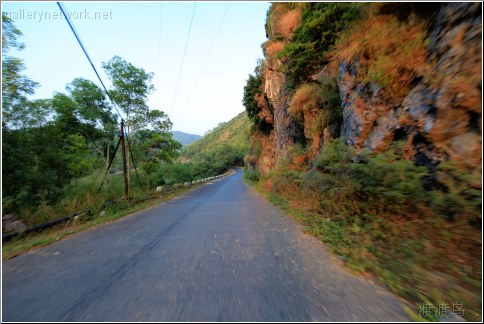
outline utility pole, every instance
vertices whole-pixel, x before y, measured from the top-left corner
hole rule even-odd
[[[122,151],[123,169],[125,188],[125,196],[126,200],[129,200],[129,186],[128,177],[127,173],[128,173],[126,161],[126,155],[124,131],[124,120],[121,120],[121,135],[120,139],[122,146]]]

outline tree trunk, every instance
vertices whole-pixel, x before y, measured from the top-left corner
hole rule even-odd
[[[106,168],[108,168],[110,159],[110,143],[108,143],[107,146],[107,150],[105,162],[106,166]]]
[[[108,141],[107,146],[107,150],[105,162],[106,166],[106,171],[109,166],[110,156],[109,151],[110,153],[110,144]],[[107,179],[106,177],[106,182],[109,183],[110,181],[110,176],[108,175]]]

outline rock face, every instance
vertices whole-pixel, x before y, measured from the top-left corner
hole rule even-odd
[[[453,3],[442,5],[429,39],[428,52],[428,62],[435,67],[436,80],[426,80],[425,76],[415,76],[416,85],[401,102],[395,102],[390,98],[383,98],[377,85],[373,83],[358,84],[357,77],[359,62],[340,62],[339,82],[343,111],[343,122],[341,133],[347,145],[354,147],[357,151],[366,148],[372,151],[384,151],[395,140],[406,140],[409,154],[416,162],[430,166],[447,160],[458,160],[467,163],[481,173],[482,135],[481,123],[482,119],[481,50],[482,20],[480,3]]]
[[[3,232],[7,233],[14,232],[21,232],[25,231],[27,227],[26,226],[21,220],[16,220],[15,216],[11,214],[7,214],[7,215],[2,216],[2,228]]]
[[[340,66],[336,69],[343,113],[341,128],[335,126],[327,127],[316,137],[308,139],[308,128],[314,123],[305,116],[303,125],[297,123],[289,113],[288,108],[291,99],[285,92],[285,75],[278,60],[273,57],[267,57],[264,71],[263,94],[258,100],[261,110],[260,117],[273,126],[272,134],[264,136],[262,151],[257,166],[262,173],[274,168],[278,159],[285,157],[295,143],[306,143],[310,149],[310,156],[312,160],[329,139],[339,135],[344,138],[345,143],[358,151],[365,149],[375,152],[385,152],[394,141],[405,141],[405,157],[431,168],[444,161],[455,160],[464,162],[473,170],[475,175],[481,175],[482,147],[482,85],[481,74],[482,64],[481,51],[482,19],[480,3],[443,3],[438,7],[429,31],[427,62],[432,71],[428,73],[424,71],[414,77],[406,96],[392,98],[375,83],[362,81],[360,65],[361,60],[334,62]],[[322,82],[326,74],[325,69],[312,77],[313,81]]]
[[[263,137],[263,149],[261,157],[258,164],[259,168],[263,173],[271,169],[275,166],[277,158],[287,156],[289,149],[303,136],[303,130],[288,112],[289,101],[284,89],[285,81],[285,75],[281,70],[281,65],[280,61],[274,58],[268,58],[266,67],[264,68],[263,98],[258,98],[259,107],[262,109],[258,116],[262,118],[269,124],[272,124],[274,129],[271,135]]]

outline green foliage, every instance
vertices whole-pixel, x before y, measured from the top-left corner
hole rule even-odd
[[[180,143],[172,139],[172,135],[166,127],[172,126],[165,113],[155,110],[150,114],[153,118],[150,123],[156,130],[146,129],[140,130],[134,134],[134,146],[136,159],[141,162],[141,167],[146,175],[147,185],[147,190],[151,190],[150,179],[150,175],[158,170],[161,163],[166,162],[170,163],[177,157],[182,146]],[[165,131],[161,130],[165,127]],[[155,118],[152,116],[159,116]]]
[[[469,185],[475,182],[467,170],[457,163],[443,163],[433,175],[428,170],[400,157],[401,147],[397,145],[387,152],[372,155],[367,152],[356,153],[345,145],[342,139],[338,139],[324,146],[315,163],[316,168],[307,172],[294,169],[288,160],[265,177],[270,180],[270,195],[274,201],[303,219],[310,232],[329,245],[334,252],[345,257],[347,265],[358,272],[374,272],[389,288],[407,298],[422,302],[428,296],[441,301],[463,300],[466,306],[477,311],[481,301],[476,302],[476,294],[481,288],[481,282],[475,282],[470,279],[480,277],[480,272],[472,266],[481,251],[481,192]],[[427,183],[432,175],[441,186],[434,185],[431,190]],[[439,272],[440,282],[427,274]]]
[[[192,181],[195,179],[194,168],[192,164],[183,164],[176,162],[178,163],[169,164],[165,163],[160,166],[156,172],[154,176],[157,186],[162,185],[170,185]]]
[[[250,169],[246,169],[244,173],[244,178],[252,182],[256,182],[259,181],[260,177],[260,173],[256,170]]]
[[[321,84],[321,97],[323,109],[327,112],[329,123],[341,123],[343,119],[343,114],[341,106],[341,100],[338,82],[336,78],[330,78],[324,80]]]
[[[266,14],[266,21],[265,25],[266,37],[272,40],[284,40],[284,33],[281,32],[280,23],[281,18],[289,11],[305,5],[304,3],[290,2],[273,2],[269,8]]]
[[[23,35],[21,31],[15,27],[12,21],[6,14],[2,13],[2,53],[9,50],[13,48],[20,50],[24,49],[25,45],[18,41],[18,37]]]
[[[2,127],[20,127],[24,124],[25,110],[23,106],[27,101],[27,95],[33,94],[38,84],[21,73],[26,69],[23,60],[7,55],[10,49],[23,50],[24,44],[18,41],[18,37],[23,34],[16,28],[11,19],[2,13],[2,118]]]
[[[29,225],[33,225],[74,212],[101,209],[110,200],[118,200],[124,193],[124,178],[113,170],[100,194],[96,193],[103,177],[102,166],[107,166],[114,148],[113,139],[118,132],[117,119],[103,91],[94,83],[86,79],[76,78],[66,86],[67,93],[55,93],[51,99],[28,101],[25,96],[33,93],[36,84],[20,73],[24,68],[23,61],[4,55],[10,48],[22,49],[23,45],[16,40],[21,33],[6,16],[2,14],[2,54],[3,68],[2,91],[3,124],[2,133],[3,211],[15,213]],[[133,154],[141,166],[140,176],[142,181],[146,181],[148,192],[151,188],[150,176],[165,165],[169,165],[178,155],[181,145],[172,139],[171,129],[172,124],[167,115],[159,110],[149,110],[146,104],[147,96],[153,89],[152,75],[116,56],[103,65],[115,88],[109,94],[127,114]],[[135,198],[145,194],[144,189],[131,185],[131,193]],[[114,161],[115,166],[121,163],[119,154]],[[179,177],[192,178],[182,172]],[[173,172],[181,171],[174,167]]]
[[[320,70],[328,61],[326,55],[331,49],[336,42],[341,32],[349,27],[350,23],[359,17],[361,12],[361,4],[355,3],[308,3],[305,7],[300,25],[294,32],[292,39],[277,56],[283,60],[286,70],[286,89],[292,92],[302,83],[308,80],[310,76]]]
[[[269,134],[273,126],[267,123],[264,118],[260,118],[259,114],[261,110],[260,104],[267,104],[264,97],[263,88],[263,72],[262,74],[264,62],[265,61],[259,60],[254,72],[254,75],[250,74],[248,78],[244,87],[244,92],[242,102],[246,110],[247,114],[249,118],[259,130]]]
[[[288,111],[294,118],[304,129],[306,136],[310,137],[317,133],[322,134],[324,128],[330,125],[339,125],[342,121],[342,113],[341,102],[337,80],[333,78],[326,78],[321,84],[317,83],[304,83],[298,87],[291,100],[289,106]]]
[[[363,153],[357,157],[352,149],[346,147],[342,139],[338,139],[323,148],[317,160],[316,165],[323,174],[320,189],[328,190],[335,195],[348,195],[347,199],[358,200],[359,210],[373,210],[388,211],[395,215],[400,215],[404,216],[409,207],[424,203],[428,197],[423,187],[423,179],[429,174],[424,167],[417,166],[411,161],[403,159],[392,150],[373,156],[367,156]],[[355,159],[360,159],[360,163],[352,163]],[[350,210],[347,214],[353,214]]]
[[[64,159],[66,166],[68,172],[71,177],[79,177],[90,173],[92,170],[95,163],[96,159],[92,151],[89,149],[85,139],[82,135],[78,134],[71,134],[66,137],[65,142],[62,152],[61,158]]]
[[[81,78],[76,78],[71,83],[66,86],[66,88],[70,96],[78,105],[77,110],[78,116],[82,121],[91,125],[94,127],[100,127],[112,129],[112,125],[116,123],[116,118],[112,112],[111,108],[103,91],[95,84],[92,81]]]
[[[248,117],[256,123],[258,123],[260,119],[259,120],[258,114],[260,109],[257,102],[255,98],[256,95],[261,95],[261,88],[263,79],[262,74],[258,74],[254,75],[249,75],[249,76],[244,87],[243,103],[246,109]]]
[[[335,59],[351,62],[359,61],[357,77],[360,82],[365,83],[373,82],[380,86],[388,98],[394,99],[398,102],[404,98],[414,86],[414,80],[417,76],[425,74],[433,78],[437,77],[428,71],[429,67],[427,48],[428,44],[428,37],[426,29],[429,20],[423,19],[418,19],[414,16],[404,20],[392,15],[384,15],[369,11],[367,17],[363,19],[349,31],[338,41]]]
[[[231,120],[218,126],[209,132],[201,139],[183,148],[181,155],[181,159],[196,163],[207,163],[210,169],[222,173],[232,166],[236,165],[243,166],[243,159],[247,152],[249,143],[248,137],[250,130],[250,122],[245,112],[243,112]]]
[[[452,220],[459,218],[463,218],[468,220],[475,225],[482,223],[482,215],[478,212],[482,210],[482,191],[477,189],[470,185],[472,183],[480,182],[479,177],[471,174],[457,162],[447,162],[439,165],[438,169],[437,178],[440,184],[444,186],[445,190],[433,191],[431,194],[431,204],[432,208],[445,218]]]
[[[134,130],[141,128],[143,124],[139,124],[145,119],[138,116],[140,115],[144,116],[149,113],[149,109],[146,103],[148,99],[148,95],[155,89],[151,82],[153,77],[153,73],[147,73],[144,69],[136,67],[118,56],[114,56],[111,60],[102,64],[103,68],[106,72],[113,85],[114,89],[110,90],[111,97],[127,116],[127,127],[129,132],[131,128]]]

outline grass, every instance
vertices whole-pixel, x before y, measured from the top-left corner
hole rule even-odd
[[[49,229],[39,232],[17,237],[5,243],[2,243],[2,259],[7,260],[34,249],[43,247],[73,235],[119,219],[137,212],[154,206],[189,191],[196,189],[203,185],[199,184],[188,188],[184,187],[165,194],[161,196],[156,196],[144,201],[135,201],[132,203],[124,203],[122,208],[117,210],[118,206],[107,208],[104,216],[92,217],[87,217],[84,213],[84,220],[82,217],[78,220],[72,220],[64,224],[55,226]]]
[[[427,47],[428,43],[425,23],[417,20],[402,22],[392,15],[371,15],[357,24],[339,39],[333,53],[336,59],[348,62],[360,61],[358,77],[362,83],[374,82],[391,97],[401,100],[409,93],[413,86],[412,82],[417,76],[421,76],[433,70],[432,66],[427,62]]]
[[[451,310],[453,303],[461,303],[466,311],[464,315],[467,320],[480,321],[482,300],[480,294],[482,287],[480,264],[481,231],[473,226],[471,221],[480,215],[479,194],[469,189],[465,183],[456,178],[446,184],[447,192],[425,188],[422,179],[428,178],[427,171],[409,161],[401,159],[392,151],[374,156],[360,157],[367,160],[359,163],[352,163],[353,153],[344,149],[344,144],[336,142],[324,148],[315,165],[316,169],[302,168],[294,161],[282,161],[276,169],[257,178],[248,175],[245,180],[270,201],[291,215],[306,226],[306,231],[329,246],[333,253],[344,257],[347,267],[366,276],[376,277],[379,282],[414,305],[413,311],[418,313],[418,303],[448,303]],[[448,177],[466,179],[463,175],[456,172],[454,166],[443,166],[439,171]],[[431,315],[427,320],[434,320]],[[454,212],[453,216],[447,213]]]

